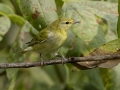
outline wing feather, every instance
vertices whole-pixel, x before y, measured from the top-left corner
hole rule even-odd
[[[39,32],[31,41],[26,43],[27,44],[29,45],[27,46],[33,46],[33,45],[45,42],[49,37],[49,32],[45,30],[43,30]]]

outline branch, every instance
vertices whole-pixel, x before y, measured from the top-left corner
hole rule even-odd
[[[101,61],[102,60],[103,61],[114,60],[112,59],[116,60],[120,59],[120,54],[109,54],[111,55],[107,55],[93,56],[79,57],[73,57],[67,58],[65,59],[65,63],[73,63],[78,62],[93,61]],[[36,67],[41,66],[41,64],[40,62],[24,62],[20,63],[1,63],[0,65],[0,69],[15,68],[23,68]],[[56,64],[61,64],[61,60],[51,60],[47,61],[44,61],[43,65],[42,66],[44,66]]]

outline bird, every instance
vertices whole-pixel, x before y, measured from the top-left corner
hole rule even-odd
[[[80,23],[80,21],[76,21],[69,18],[60,18],[56,20],[53,23],[42,30],[36,35],[34,36],[32,40],[26,43],[28,45],[27,48],[26,48],[19,52],[22,54],[23,54],[30,51],[34,51],[39,53],[40,55],[41,60],[41,64],[45,63],[44,62],[44,61],[41,56],[41,54],[45,54],[56,53],[61,46],[63,45],[66,40],[67,36],[67,33],[70,28],[73,24]]]

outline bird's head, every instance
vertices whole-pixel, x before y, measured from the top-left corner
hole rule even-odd
[[[76,21],[68,18],[59,18],[59,19],[53,22],[55,26],[56,23],[56,27],[62,29],[60,30],[64,30],[67,31],[73,24],[80,23],[80,21]]]

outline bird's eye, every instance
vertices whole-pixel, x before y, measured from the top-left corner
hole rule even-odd
[[[67,24],[69,24],[69,22],[64,22]]]

